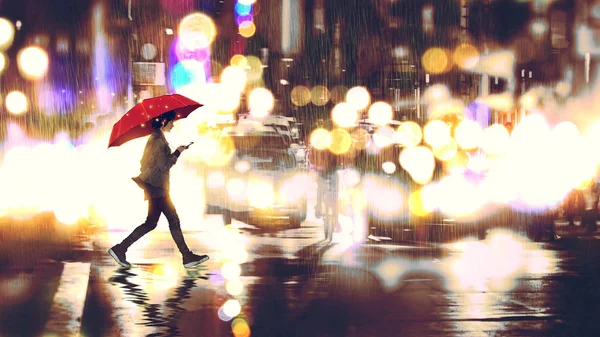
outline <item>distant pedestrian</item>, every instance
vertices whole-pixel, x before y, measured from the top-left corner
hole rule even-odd
[[[126,252],[129,247],[143,236],[157,227],[160,215],[164,213],[168,221],[171,234],[183,258],[184,267],[188,268],[209,260],[208,255],[197,255],[192,253],[186,244],[180,226],[180,221],[169,194],[169,172],[172,166],[176,163],[179,155],[190,146],[179,146],[172,154],[164,133],[172,130],[176,116],[174,111],[169,111],[153,119],[151,123],[154,131],[150,136],[145,147],[141,162],[141,173],[138,177],[132,178],[145,192],[145,200],[149,201],[147,218],[145,222],[139,226],[126,238],[120,243],[109,249],[109,254],[122,266],[127,268],[131,266],[126,259]]]

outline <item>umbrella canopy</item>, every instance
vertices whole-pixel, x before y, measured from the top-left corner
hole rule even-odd
[[[114,146],[118,146],[130,140],[145,136],[150,135],[153,131],[150,121],[166,112],[173,110],[175,111],[176,119],[186,118],[193,111],[203,105],[184,96],[177,94],[172,94],[146,99],[136,105],[126,113],[121,118],[118,122],[114,124],[111,134],[108,147]]]

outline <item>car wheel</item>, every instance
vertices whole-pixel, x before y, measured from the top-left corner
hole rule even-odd
[[[223,210],[222,216],[224,224],[224,225],[228,225],[231,224],[232,220],[232,218],[231,211],[227,210]]]
[[[301,219],[301,215],[299,214],[291,214],[289,218],[290,223],[290,227],[295,229],[301,227],[302,220]]]

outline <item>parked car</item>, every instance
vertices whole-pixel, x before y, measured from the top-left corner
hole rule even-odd
[[[234,145],[235,150],[231,161],[225,167],[208,169],[205,175],[205,186],[206,214],[222,214],[224,223],[228,224],[234,219],[257,226],[273,225],[294,228],[298,228],[306,218],[307,202],[307,182],[308,176],[298,167],[294,154],[286,140],[285,136],[277,131],[274,126],[266,127],[258,131],[236,128],[224,129],[219,137],[230,137]]]

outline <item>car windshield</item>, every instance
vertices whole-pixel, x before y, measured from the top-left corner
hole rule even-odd
[[[236,165],[241,162],[246,162],[250,164],[250,168],[260,170],[281,170],[295,167],[295,157],[289,153],[288,148],[280,135],[254,135],[248,136],[233,137],[235,145],[236,151],[235,159],[233,164]]]

